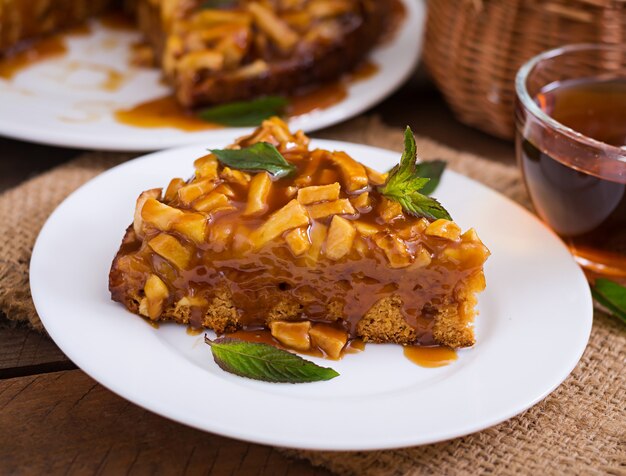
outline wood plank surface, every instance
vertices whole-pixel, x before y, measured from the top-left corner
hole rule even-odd
[[[15,377],[52,371],[73,369],[74,365],[52,341],[48,336],[29,329],[24,326],[0,328],[0,343],[0,379]]]
[[[324,470],[312,468],[308,463],[288,459],[272,448],[234,440],[192,429],[156,415],[127,402],[98,384],[81,371],[74,370],[0,380],[0,474],[67,474],[136,475],[153,474],[176,475],[274,475],[321,476],[329,474]],[[222,409],[206,408],[197,411],[245,412],[250,410],[228,408],[226,404]]]

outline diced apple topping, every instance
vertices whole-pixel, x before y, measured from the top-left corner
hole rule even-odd
[[[365,237],[371,236],[379,232],[380,228],[375,225],[366,222],[355,220],[352,223],[353,225],[360,234]]]
[[[283,51],[288,52],[295,46],[299,39],[298,34],[294,31],[270,9],[257,2],[248,3],[248,8],[260,30],[261,30]]]
[[[272,183],[270,176],[267,172],[262,172],[255,175],[251,180],[248,194],[246,207],[244,213],[245,216],[257,216],[262,215],[267,211],[268,205],[268,198]]]
[[[217,186],[214,190],[214,191],[225,195],[230,198],[234,198],[236,195],[234,191],[231,186],[225,183],[222,183]]]
[[[379,215],[386,223],[390,223],[395,220],[404,216],[403,213],[402,206],[398,202],[390,200],[384,197],[383,197],[378,207]]]
[[[160,196],[163,189],[157,188],[142,192],[139,196],[136,202],[136,206],[134,216],[133,227],[134,231],[138,238],[143,237],[143,225],[142,210],[145,204],[148,199],[152,199],[157,200]]]
[[[417,268],[426,267],[431,263],[432,259],[431,253],[425,248],[421,245],[418,245],[414,253],[415,257],[411,267]]]
[[[482,243],[475,229],[471,228],[461,235],[461,239],[463,242],[467,242]]]
[[[171,202],[177,197],[178,191],[181,188],[185,185],[185,181],[181,178],[173,178],[170,182],[166,190],[164,198],[166,202]]]
[[[369,255],[369,248],[365,240],[361,237],[356,237],[353,244],[354,248],[360,256],[364,257]]]
[[[189,205],[195,200],[199,197],[208,193],[212,191],[216,186],[216,182],[212,180],[206,179],[207,180],[196,181],[190,184],[186,185],[178,190],[178,197],[182,204]]]
[[[295,185],[301,187],[305,187],[310,185],[313,180],[313,176],[317,171],[322,160],[323,160],[330,156],[330,152],[319,149],[317,149],[312,151],[309,160],[301,172],[299,177],[295,181]]]
[[[308,209],[309,214],[312,219],[322,219],[333,215],[348,214],[354,214],[356,211],[348,199],[339,199],[333,201],[320,203],[308,206],[307,211]]]
[[[398,231],[398,236],[406,240],[410,240],[420,236],[426,229],[430,224],[428,220],[424,218],[420,218],[417,222],[414,222]]]
[[[309,225],[309,218],[307,213],[303,206],[299,204],[297,200],[292,200],[283,207],[275,212],[257,229],[250,235],[251,240],[255,247],[259,248],[268,242],[279,236],[283,233],[293,228]]]
[[[192,252],[174,237],[165,233],[161,233],[150,240],[148,244],[154,251],[165,259],[173,264],[180,269],[187,269],[190,263],[192,256]]]
[[[233,237],[234,230],[236,225],[231,222],[223,222],[219,221],[210,226],[209,237],[209,242],[213,250],[217,252],[222,252],[228,247]]]
[[[181,218],[185,214],[181,210],[164,204],[153,198],[149,198],[145,202],[141,211],[141,216],[144,221],[152,225],[161,231],[168,231],[174,222]]]
[[[332,260],[338,260],[340,259],[350,252],[356,234],[356,230],[348,220],[337,215],[335,215],[332,220],[329,228],[325,250],[325,255]]]
[[[306,187],[298,190],[297,197],[299,203],[306,205],[324,201],[333,201],[339,199],[340,188],[340,184],[337,182],[327,185]]]
[[[395,235],[384,233],[386,234],[381,233],[373,236],[374,241],[378,247],[382,249],[386,256],[391,267],[396,268],[401,268],[409,266],[412,261],[411,255],[405,243]]]
[[[185,213],[182,217],[178,218],[177,221],[173,223],[171,229],[176,231],[192,241],[199,244],[206,241],[207,218],[203,215],[198,213]]]
[[[217,173],[219,163],[216,157],[211,153],[196,160],[194,164],[196,171],[196,177],[200,179],[204,179],[213,180],[218,177],[218,171]]]
[[[348,192],[353,192],[365,188],[368,184],[368,178],[364,166],[350,157],[349,155],[344,152],[332,152],[332,161],[340,168],[344,184]]]
[[[144,290],[147,302],[147,314],[150,319],[155,320],[160,316],[163,310],[163,305],[165,301],[169,296],[169,291],[165,283],[155,274],[151,274],[144,285]]]
[[[300,256],[310,248],[311,244],[307,231],[305,227],[299,227],[287,232],[285,236],[285,240],[294,256]]]
[[[272,336],[276,338],[279,342],[286,346],[295,350],[306,351],[310,349],[311,345],[311,339],[309,335],[309,331],[311,328],[311,324],[309,321],[297,322],[274,321],[269,324]]]
[[[369,192],[364,192],[350,198],[352,204],[359,212],[363,213],[369,211],[371,208],[371,202],[369,196]]]
[[[312,344],[320,349],[327,354],[330,358],[337,359],[341,356],[341,352],[347,343],[348,339],[348,335],[346,331],[337,328],[326,324],[315,324],[309,331]]]
[[[490,253],[488,249],[481,242],[475,243],[466,243],[462,242],[459,247],[450,247],[443,250],[442,256],[446,259],[465,268],[481,265],[486,260]]]
[[[212,191],[212,192],[194,201],[192,205],[194,209],[202,212],[209,213],[222,208],[230,206],[230,201],[227,196],[223,194],[216,191]]]
[[[460,227],[455,223],[451,221],[444,219],[438,219],[430,224],[426,229],[425,234],[430,236],[434,236],[445,239],[453,241],[457,241],[460,237],[461,231]]]
[[[310,234],[311,245],[309,249],[306,253],[307,258],[314,263],[318,261],[320,253],[326,238],[328,231],[328,227],[321,223],[315,222],[311,227]]]
[[[251,176],[247,173],[228,167],[224,167],[219,176],[228,182],[237,184],[242,186],[247,187],[251,180]]]
[[[366,166],[364,166],[367,176],[369,180],[370,184],[377,186],[383,185],[386,181],[389,173],[381,173],[377,171]]]

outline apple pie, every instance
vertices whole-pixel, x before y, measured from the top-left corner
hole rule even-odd
[[[198,328],[209,328],[220,334],[245,329],[269,329],[281,343],[300,351],[316,344],[330,355],[336,355],[349,339],[417,345],[445,345],[456,348],[474,345],[473,323],[478,293],[486,287],[482,266],[490,253],[472,228],[464,232],[451,220],[419,218],[406,212],[399,202],[387,198],[378,191],[388,177],[365,166],[344,152],[309,148],[309,139],[300,131],[292,134],[282,120],[273,117],[251,134],[238,140],[225,151],[256,151],[260,148],[274,148],[290,168],[283,174],[227,166],[216,150],[195,160],[195,175],[189,180],[174,178],[164,190],[157,188],[142,192],[137,200],[133,222],[127,230],[111,268],[109,286],[113,300],[122,303],[127,309],[152,321],[172,321]]]
[[[180,103],[188,107],[244,100],[263,95],[292,93],[301,88],[337,78],[360,62],[375,44],[383,29],[390,5],[388,0],[281,0],[263,1],[241,0],[221,1],[179,0],[139,0],[137,7],[138,24],[154,50],[156,59],[160,62],[166,79],[173,87]]]

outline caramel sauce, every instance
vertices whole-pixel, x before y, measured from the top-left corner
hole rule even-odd
[[[317,110],[326,109],[344,100],[348,94],[346,86],[343,82],[333,82],[303,93],[292,96],[289,100],[288,113],[289,118],[309,113]]]
[[[21,45],[18,50],[7,52],[0,60],[0,77],[7,80],[11,79],[17,74],[23,70],[37,63],[53,58],[61,56],[67,52],[67,48],[63,37],[58,35],[39,40],[34,43],[26,45]]]
[[[448,365],[457,360],[457,354],[453,349],[446,347],[430,347],[404,346],[404,354],[407,359],[421,367],[432,368],[440,367]]]
[[[155,329],[159,329],[159,323],[149,319],[150,318],[145,318],[144,321],[145,322],[150,326]]]
[[[365,350],[366,344],[363,340],[356,338],[348,342],[347,346],[343,349],[344,354],[350,354],[359,353]]]
[[[152,128],[170,127],[190,132],[222,128],[219,124],[210,123],[197,118],[194,112],[186,109],[178,103],[174,95],[169,95],[144,102],[128,109],[120,109],[115,112],[115,117],[118,122],[135,127]],[[319,110],[328,108],[344,100],[348,96],[347,86],[351,83],[364,80],[376,74],[379,70],[378,66],[370,61],[365,61],[351,73],[340,80],[294,95],[289,100],[287,115],[293,117]]]
[[[348,82],[353,83],[361,81],[368,79],[372,77],[378,73],[380,69],[378,65],[370,60],[368,60],[363,62],[353,71],[348,75]]]
[[[128,109],[122,109],[115,111],[115,117],[118,122],[132,126],[146,128],[153,128],[170,127],[190,132],[221,128],[222,126],[204,121],[196,117],[194,113],[187,110],[179,104],[173,95],[162,97],[142,103]]]
[[[201,334],[205,332],[205,329],[201,327],[199,327],[187,326],[186,331],[187,334],[192,336],[196,336]]]

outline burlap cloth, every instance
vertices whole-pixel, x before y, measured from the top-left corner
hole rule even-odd
[[[501,474],[626,474],[626,379],[624,374],[626,358],[626,329],[616,320],[596,311],[590,342],[579,364],[565,383],[541,403],[517,417],[490,429],[465,437],[438,444],[388,451],[336,453],[293,450],[284,450],[291,456],[309,459],[313,464],[323,466],[337,473],[363,475],[464,474],[492,473]],[[28,283],[28,269],[31,250],[39,230],[53,209],[73,190],[102,171],[131,157],[127,154],[90,153],[32,179],[0,196],[0,310],[11,320],[28,322],[35,330],[44,330],[31,301]],[[526,206],[528,202],[517,168],[453,150],[424,138],[418,138],[418,151],[423,158],[442,158],[448,161],[450,168],[484,183]],[[357,119],[317,135],[321,137],[344,140],[398,150],[402,147],[402,131],[387,127],[374,117]]]

